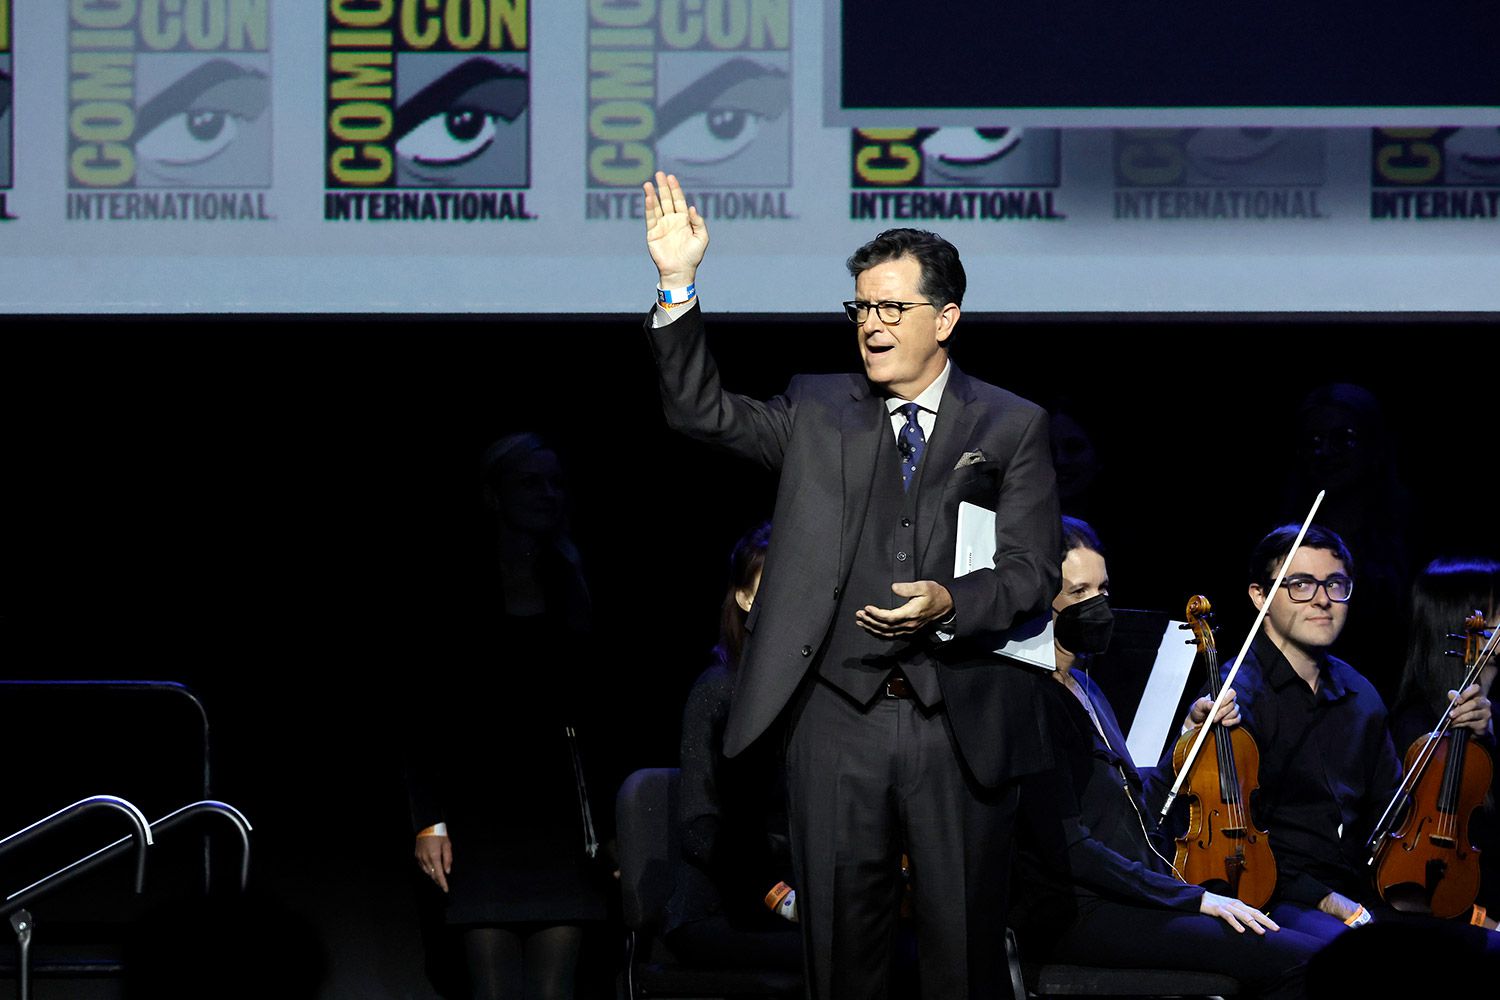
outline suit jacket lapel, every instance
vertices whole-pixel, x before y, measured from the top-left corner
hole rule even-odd
[[[843,410],[841,429],[842,443],[843,504],[839,575],[841,583],[847,577],[863,526],[873,486],[873,480],[882,433],[890,433],[888,417],[882,399],[866,391],[852,391],[850,403]]]
[[[977,422],[978,409],[970,405],[969,379],[954,365],[940,402],[932,440],[928,442],[919,473],[919,494],[917,500],[917,510],[919,530],[918,549],[919,564],[931,579],[932,570],[927,567],[926,556],[930,540],[943,509],[943,492]]]

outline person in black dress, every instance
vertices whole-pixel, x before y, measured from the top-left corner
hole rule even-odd
[[[578,741],[591,734],[589,697],[597,654],[589,645],[590,603],[578,553],[566,530],[558,456],[532,434],[513,434],[492,444],[483,459],[484,501],[494,516],[498,555],[471,605],[454,612],[454,620],[433,624],[431,665],[413,703],[418,709],[407,773],[417,864],[443,895],[444,920],[461,938],[474,999],[573,997],[585,923],[605,918],[603,890],[593,858],[599,841],[592,804],[607,804],[607,796],[589,795]]]
[[[1020,815],[1026,820],[1019,846],[1013,921],[1025,955],[1044,960],[1110,967],[1167,968],[1225,973],[1264,996],[1302,996],[1304,965],[1320,946],[1314,938],[1279,928],[1270,918],[1244,903],[1183,882],[1148,831],[1152,819],[1144,799],[1142,774],[1133,763],[1113,710],[1087,671],[1107,645],[1112,618],[1108,609],[1109,578],[1099,539],[1085,522],[1064,517],[1062,587],[1053,604],[1058,669],[1044,708],[1059,760],[1058,767],[1023,786]],[[1189,722],[1202,723],[1212,703],[1202,698],[1193,707]],[[1232,720],[1232,704],[1220,719]]]
[[[1398,755],[1405,756],[1409,748],[1437,726],[1466,674],[1463,658],[1447,654],[1460,648],[1446,637],[1460,632],[1466,619],[1478,610],[1492,629],[1500,612],[1500,563],[1479,559],[1441,559],[1430,563],[1413,584],[1411,624],[1399,695],[1388,722]],[[1496,802],[1500,789],[1500,768],[1493,768],[1491,793],[1470,822],[1469,833],[1480,850],[1481,879],[1477,903],[1483,910],[1478,918],[1493,930],[1500,911],[1500,817],[1496,813]],[[1494,663],[1482,670],[1478,684],[1482,697],[1489,698],[1497,671]],[[1480,741],[1493,754],[1493,731]]]
[[[746,638],[745,622],[756,595],[770,535],[770,525],[765,523],[739,540],[731,555],[729,583],[722,607],[716,661],[695,682],[685,707],[682,732],[679,831],[683,857],[667,912],[666,941],[682,961],[707,966],[802,970],[801,937],[793,923],[771,912],[763,900],[774,885],[791,880],[784,777],[773,741],[762,741],[732,760],[723,755],[723,736],[740,657]]]

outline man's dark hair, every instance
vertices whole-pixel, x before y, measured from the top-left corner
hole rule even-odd
[[[908,228],[886,230],[854,252],[846,262],[850,274],[855,278],[872,267],[908,256],[915,258],[921,267],[920,292],[934,307],[941,309],[950,302],[960,306],[966,289],[966,275],[957,250],[951,243],[932,232]]]
[[[1067,553],[1078,548],[1088,549],[1104,555],[1104,550],[1099,536],[1089,523],[1081,519],[1064,515],[1062,519],[1062,554],[1065,559]]]
[[[1256,545],[1249,562],[1249,580],[1268,592],[1283,561],[1295,541],[1301,525],[1289,524],[1277,528],[1269,533]],[[1343,563],[1345,573],[1353,578],[1354,566],[1351,554],[1340,536],[1330,529],[1313,524],[1309,528],[1300,547],[1329,551]]]

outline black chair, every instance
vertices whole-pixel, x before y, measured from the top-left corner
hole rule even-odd
[[[675,768],[654,768],[635,771],[624,782],[618,794],[616,821],[623,917],[627,932],[626,985],[630,1000],[651,997],[799,997],[805,992],[801,975],[757,969],[696,968],[681,964],[659,937],[666,907],[673,893],[676,867],[681,863],[677,830],[679,771]]]
[[[1241,990],[1238,981],[1227,975],[1194,971],[1157,969],[1126,969],[1060,964],[1029,965],[1022,963],[1013,930],[1006,929],[1006,945],[1015,1000],[1028,1000],[1032,997],[1073,996],[1164,997],[1222,997],[1237,996]]]

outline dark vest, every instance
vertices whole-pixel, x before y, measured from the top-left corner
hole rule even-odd
[[[924,706],[935,706],[942,698],[936,673],[926,650],[926,638],[914,642],[882,640],[862,630],[855,621],[855,611],[868,605],[890,609],[905,602],[891,591],[892,583],[918,580],[917,526],[916,513],[921,474],[916,475],[909,492],[903,490],[900,458],[887,411],[881,406],[882,432],[867,511],[848,577],[840,592],[832,628],[817,667],[819,675],[861,704],[869,704],[882,693],[888,677],[897,670],[906,677]]]

